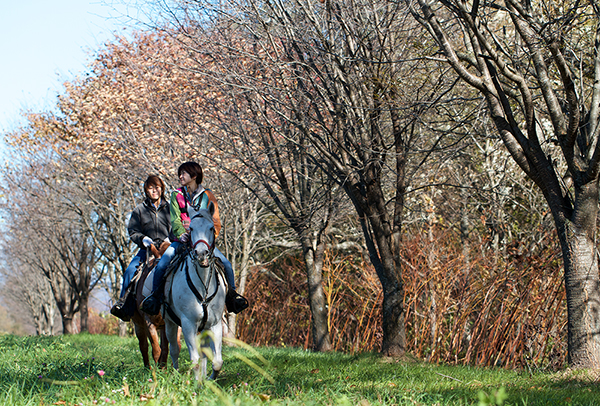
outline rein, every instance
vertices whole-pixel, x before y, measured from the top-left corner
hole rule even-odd
[[[191,279],[187,260],[184,262],[186,279],[188,286],[198,301],[202,305],[203,315],[201,325],[198,327],[198,331],[204,330],[208,317],[208,305],[217,294],[220,286],[219,278],[217,276],[215,291],[209,296],[203,298],[201,293],[198,290]],[[214,259],[211,259],[209,266],[209,277],[206,284],[200,276],[199,274],[198,277],[208,295],[208,287],[215,272],[214,263]],[[175,321],[177,325],[181,326],[181,320],[169,306],[165,306],[165,309],[171,318]],[[192,251],[188,255],[194,263],[198,263],[191,255]]]

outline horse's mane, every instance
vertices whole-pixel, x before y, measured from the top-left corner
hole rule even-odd
[[[208,220],[213,221],[213,217],[209,210],[207,209],[200,209],[200,210],[192,212],[190,218],[193,219],[198,218],[202,218]]]

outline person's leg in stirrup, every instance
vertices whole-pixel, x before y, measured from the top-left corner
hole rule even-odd
[[[228,312],[238,313],[248,307],[248,301],[236,292],[235,282],[235,278],[232,266],[230,262],[219,249],[215,247],[214,251],[214,255],[221,260],[224,266],[225,270],[225,274],[229,288],[226,295],[226,305]]]
[[[111,308],[110,313],[124,321],[129,321],[130,317],[124,310],[124,306],[127,296],[130,292],[129,286],[134,275],[141,262],[145,260],[146,256],[146,250],[139,250],[127,268],[123,276],[123,283],[120,295],[120,298],[116,304]]]
[[[163,285],[163,280],[167,269],[174,255],[177,248],[180,244],[179,242],[173,242],[165,252],[161,258],[154,271],[152,292],[140,305],[140,310],[141,310],[150,315],[155,315],[159,314],[164,292]]]

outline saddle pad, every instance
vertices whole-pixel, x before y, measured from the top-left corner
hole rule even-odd
[[[144,298],[148,297],[152,292],[153,288],[153,280],[154,268],[152,268],[148,273],[148,274],[144,282],[142,293]]]
[[[152,268],[148,273],[148,274],[144,282],[142,293],[143,297],[146,298],[152,293],[153,289],[154,269],[156,268]],[[169,272],[166,277],[165,280],[164,287],[168,287],[173,276],[174,272]]]
[[[165,278],[165,293],[164,291],[165,295],[166,296],[169,290],[170,285],[171,287],[172,280],[174,276],[175,272],[173,271],[169,271]]]

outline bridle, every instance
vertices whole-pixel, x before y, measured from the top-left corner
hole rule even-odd
[[[209,251],[212,256],[215,247],[215,243],[214,240],[212,244],[209,244],[206,240],[202,239],[199,239],[199,240],[192,244],[192,249],[194,249],[195,251],[196,246],[201,243],[205,244],[209,250]]]
[[[192,243],[192,252],[196,252],[195,250],[197,245],[202,243],[203,244],[208,248],[209,252],[209,258],[212,258],[214,254],[215,243],[215,239],[214,238],[212,244],[209,244],[206,240],[201,238],[196,241]],[[190,221],[197,217],[201,216],[201,213],[196,213],[190,220]]]
[[[192,281],[187,260],[182,264],[188,287],[196,298],[203,309],[203,316],[197,331],[203,330],[208,320],[208,305],[217,294],[219,290],[220,286],[219,276],[216,274],[216,270],[214,264],[214,254],[215,242],[213,238],[213,244],[209,244],[206,240],[201,238],[191,244],[192,248],[188,254],[192,261],[192,265],[198,273],[198,267],[207,268],[200,264],[197,257],[196,246],[200,244],[205,244],[209,250],[208,259],[208,269],[209,267],[208,278],[206,282],[202,277],[198,277],[203,287],[206,297],[203,296]],[[181,327],[181,320],[169,306],[165,304],[165,309],[173,321]],[[209,294],[209,289],[213,277],[216,277],[216,284],[215,291]],[[190,220],[190,222],[197,217],[201,217],[201,213],[196,213]]]

